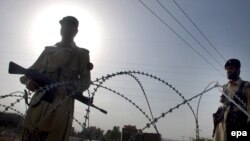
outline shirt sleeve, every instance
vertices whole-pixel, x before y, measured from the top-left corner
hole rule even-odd
[[[249,115],[250,113],[250,85],[248,85],[248,86],[245,91],[245,92],[247,99],[247,111]],[[250,125],[250,117],[248,117],[248,122]]]
[[[87,66],[90,61],[89,53],[90,52],[86,50],[82,50],[80,51],[79,60],[79,79],[80,81],[75,85],[77,89],[77,91],[83,92],[84,91],[88,89],[90,85],[91,78],[90,73],[90,71]]]

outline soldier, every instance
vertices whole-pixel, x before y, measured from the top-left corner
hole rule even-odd
[[[223,98],[222,103],[223,110],[217,110],[220,112],[215,113],[214,116],[214,120],[217,124],[215,126],[214,141],[223,141],[242,140],[246,140],[246,137],[240,137],[236,138],[236,136],[233,136],[232,131],[245,131],[249,130],[249,126],[250,120],[241,110],[232,103],[228,101],[228,99],[224,97],[221,98]],[[229,80],[228,84],[223,85],[223,92],[229,97],[233,100],[245,110],[249,113],[250,113],[250,83],[246,81],[243,81],[240,77],[240,69],[241,65],[239,60],[235,59],[231,59],[226,62],[225,67],[226,72],[227,70],[227,76]],[[223,118],[218,118],[218,117],[222,117]]]
[[[59,82],[71,80],[75,81],[79,81],[82,83],[75,83],[70,85],[58,87],[53,93],[54,99],[49,103],[46,99],[37,103],[36,102],[39,96],[44,95],[43,93],[35,93],[32,98],[30,103],[32,104],[29,108],[26,116],[23,122],[23,129],[22,141],[68,141],[72,125],[72,119],[74,111],[74,99],[68,96],[72,91],[83,92],[89,88],[90,84],[90,71],[92,68],[89,57],[89,51],[83,48],[77,47],[74,41],[74,37],[75,37],[78,31],[78,21],[75,17],[71,16],[67,16],[60,20],[61,28],[60,32],[61,36],[61,42],[56,43],[54,46],[47,46],[39,57],[36,61],[30,68],[38,71],[42,73],[51,79]],[[40,87],[35,81],[23,75],[20,79],[21,83],[25,84],[28,90],[33,91]],[[64,101],[61,103],[59,102]]]

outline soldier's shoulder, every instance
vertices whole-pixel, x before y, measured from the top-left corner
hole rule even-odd
[[[77,51],[77,52],[82,53],[89,53],[89,50],[85,49],[86,48],[76,47]]]
[[[227,87],[229,83],[225,83],[227,84],[223,84],[222,86],[224,89],[227,88]]]
[[[224,87],[228,85],[228,83],[224,84],[222,86]]]
[[[250,88],[250,82],[249,81],[245,81],[245,86],[246,88]]]
[[[47,46],[43,49],[46,51],[55,50],[56,48],[56,46]]]
[[[47,53],[55,50],[55,46],[45,46],[43,52],[42,50],[42,54],[46,54]]]
[[[250,93],[250,82],[249,81],[245,81],[245,84],[243,88],[243,90],[248,96]]]

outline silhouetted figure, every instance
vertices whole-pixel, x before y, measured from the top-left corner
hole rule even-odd
[[[69,85],[58,87],[54,90],[53,101],[49,103],[48,101],[44,100],[34,104],[38,97],[42,95],[42,93],[35,93],[32,98],[30,103],[33,104],[28,108],[27,114],[23,123],[23,129],[22,141],[68,141],[72,125],[72,119],[74,111],[74,99],[65,95],[70,95],[72,91],[78,92],[82,92],[88,89],[90,84],[90,71],[92,68],[91,64],[89,60],[89,51],[83,48],[78,48],[74,42],[74,38],[78,31],[78,20],[74,17],[68,16],[60,20],[61,28],[60,33],[62,38],[60,42],[57,43],[53,46],[47,46],[39,57],[36,61],[30,68],[34,69],[42,73],[48,77],[58,82],[66,81],[71,80],[76,81],[80,80],[82,83],[76,83]],[[24,76],[20,78],[21,83],[25,84],[27,88],[31,91],[33,91],[39,88],[39,84],[32,80]],[[59,104],[61,102],[63,99],[63,103]],[[57,106],[55,105],[60,104]]]

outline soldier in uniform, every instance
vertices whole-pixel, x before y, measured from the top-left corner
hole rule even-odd
[[[250,119],[237,107],[232,103],[228,101],[227,97],[222,96],[222,105],[214,115],[213,113],[214,120],[216,124],[215,127],[214,136],[213,140],[216,141],[229,141],[238,140],[236,141],[242,140],[242,141],[246,140],[246,137],[240,137],[236,138],[234,135],[233,137],[231,131],[247,131],[249,135],[249,127]],[[240,76],[240,70],[241,64],[239,60],[237,59],[231,59],[226,62],[225,67],[226,72],[227,70],[227,76],[229,80],[228,84],[223,85],[223,92],[229,97],[237,103],[243,109],[250,113],[250,83],[241,79]]]
[[[71,80],[81,82],[79,83],[73,83],[70,85],[57,87],[53,94],[53,101],[47,103],[46,99],[37,103],[36,103],[39,96],[44,95],[43,93],[35,93],[32,98],[30,103],[33,105],[30,105],[25,118],[23,122],[23,128],[22,141],[68,141],[72,125],[72,119],[74,111],[74,99],[68,95],[73,91],[83,92],[89,88],[91,79],[90,76],[91,65],[89,57],[89,50],[82,48],[80,48],[75,44],[74,39],[78,31],[78,26],[79,22],[75,17],[71,16],[67,16],[60,20],[61,28],[60,32],[61,36],[61,42],[56,43],[54,46],[47,46],[39,57],[36,61],[30,68],[38,71],[42,73],[53,80],[59,82],[67,81]],[[31,79],[25,76],[21,76],[20,81],[26,86],[28,90],[33,91],[39,88],[39,84],[38,84]]]

